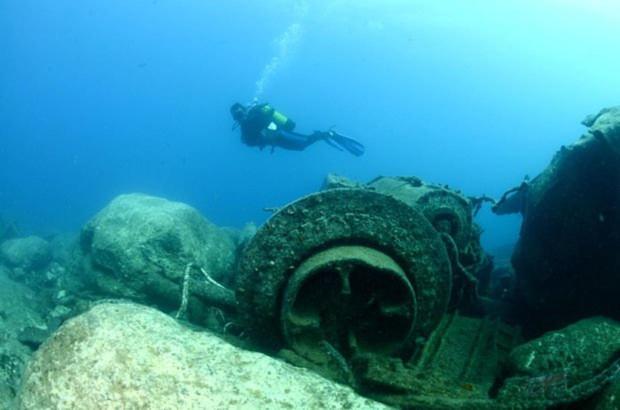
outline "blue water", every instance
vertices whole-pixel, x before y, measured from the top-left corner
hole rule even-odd
[[[496,197],[528,175],[533,176],[543,169],[559,146],[574,141],[584,129],[578,122],[587,114],[618,103],[620,59],[616,44],[620,34],[620,6],[612,0],[434,1],[325,1],[85,0],[0,0],[0,212],[17,220],[24,230],[37,233],[76,230],[117,194],[138,191],[192,204],[216,224],[240,226],[249,221],[262,222],[268,215],[261,209],[283,204],[319,188],[325,173],[334,172],[364,181],[379,175],[416,175],[428,181],[448,184],[470,195],[486,194]],[[303,152],[261,151],[241,145],[238,132],[232,132],[228,107],[235,101],[248,102],[256,95],[295,119],[301,132],[333,126],[367,144],[367,154],[358,159],[322,144]],[[483,243],[490,248],[515,240],[519,218],[497,218],[484,211],[478,219],[485,229]]]

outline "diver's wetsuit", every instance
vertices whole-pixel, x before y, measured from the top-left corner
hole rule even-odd
[[[248,109],[239,104],[231,106],[231,112],[241,129],[241,136],[242,142],[249,146],[255,146],[261,149],[267,146],[278,147],[289,150],[302,151],[319,140],[323,140],[338,149],[350,151],[353,155],[359,156],[363,154],[364,148],[361,143],[332,131],[323,132],[318,130],[309,135],[301,134],[293,131],[296,125],[293,121],[279,113],[267,104],[255,105]]]
[[[280,130],[278,133],[278,137],[275,141],[275,145],[282,148],[290,150],[301,151],[305,150],[309,146],[313,144],[319,140],[327,138],[320,132],[315,132],[310,135],[305,135],[290,131]]]
[[[247,145],[260,147],[261,149],[268,145],[277,146],[287,149],[294,150],[303,150],[316,141],[317,139],[292,132],[295,126],[294,122],[289,120],[285,123],[279,126],[273,121],[274,109],[266,104],[254,105],[247,112],[246,118],[240,122],[242,141]]]

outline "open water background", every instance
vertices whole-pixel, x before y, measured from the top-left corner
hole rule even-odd
[[[119,193],[142,192],[192,204],[216,224],[240,226],[249,221],[260,223],[268,216],[261,208],[281,205],[318,189],[325,174],[333,172],[364,181],[380,175],[416,175],[430,182],[449,184],[471,195],[485,194],[497,197],[529,175],[540,173],[560,146],[571,142],[582,133],[581,118],[606,106],[619,104],[620,74],[620,3],[612,0],[469,0],[299,1],[111,0],[0,0],[0,212],[18,222],[24,232],[45,233],[76,230]],[[238,133],[232,131],[228,107],[235,101],[247,102],[257,96],[296,120],[300,132],[333,126],[367,144],[367,154],[358,159],[324,145],[313,146],[305,152],[260,151],[241,145]],[[478,217],[485,230],[482,243],[490,249],[516,240],[519,217],[496,218],[485,211]]]

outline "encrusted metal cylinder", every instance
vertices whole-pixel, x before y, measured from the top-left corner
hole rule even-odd
[[[304,261],[291,276],[285,288],[281,313],[281,326],[286,345],[317,363],[330,361],[324,343],[345,354],[360,352],[387,355],[397,354],[409,346],[415,328],[417,311],[417,300],[412,284],[400,265],[384,252],[365,246],[336,246],[317,253]]]
[[[416,177],[379,177],[366,184],[367,188],[395,197],[422,213],[443,237],[449,251],[455,273],[459,275],[459,283],[455,283],[455,305],[459,304],[463,288],[478,287],[475,292],[486,293],[492,266],[492,262],[480,245],[480,238],[481,230],[473,220],[473,209],[471,200],[459,192],[444,186],[426,183]]]
[[[561,149],[542,173],[520,187],[513,197],[519,200],[524,218],[518,242],[512,260],[517,276],[517,290],[527,311],[528,325],[536,324],[538,333],[563,326],[583,317],[602,315],[620,319],[620,191],[620,107],[606,109],[583,122],[591,128],[576,142]]]
[[[416,338],[427,336],[437,325],[446,309],[450,298],[452,277],[450,261],[440,236],[424,216],[406,204],[391,197],[364,189],[335,189],[307,196],[281,209],[260,228],[241,255],[237,292],[243,324],[255,342],[274,349],[286,347],[318,365],[335,354],[345,360],[357,354],[364,353],[393,355],[405,352],[412,347]]]
[[[420,211],[438,231],[450,235],[460,249],[466,249],[472,237],[472,210],[468,199],[458,193],[443,186],[427,184],[415,177],[378,177],[367,184],[368,187],[382,193],[390,195],[404,202]]]

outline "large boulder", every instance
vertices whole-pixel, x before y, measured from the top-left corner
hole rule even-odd
[[[581,402],[580,408],[602,409],[618,407],[606,407],[602,404],[598,407],[586,406],[583,400],[607,387],[599,399],[603,404],[610,399],[604,397],[607,392],[614,389],[612,383],[620,377],[620,323],[603,317],[596,317],[582,320],[560,330],[547,333],[541,337],[520,345],[510,353],[509,363],[511,378],[507,379],[499,393],[499,400],[508,401],[517,397],[547,406]]]
[[[33,236],[22,238],[17,238],[8,240],[2,243],[0,247],[0,259],[9,266],[19,268],[26,270],[37,270],[45,268],[52,259],[52,251],[48,242],[40,237]]]
[[[611,364],[620,355],[620,323],[603,317],[594,317],[579,321],[567,327],[557,331],[547,333],[541,337],[523,344],[513,350],[510,355],[511,366],[516,374],[527,375],[542,375],[563,372],[569,380],[582,378],[586,376],[593,376]]]
[[[27,368],[19,394],[19,409],[88,409],[121,408],[202,409],[208,408],[227,409],[283,409],[300,408],[309,409],[332,408],[383,409],[384,405],[358,396],[349,388],[330,382],[307,370],[294,367],[259,353],[240,350],[209,333],[192,331],[160,312],[143,306],[127,303],[104,303],[65,323],[39,350]]]
[[[117,197],[84,226],[81,235],[81,245],[97,288],[106,296],[125,298],[170,309],[179,307],[185,275],[188,265],[203,269],[214,279],[227,284],[232,278],[236,249],[235,242],[231,235],[203,218],[195,209],[185,204],[140,194],[130,194]],[[207,284],[199,269],[192,269],[192,273],[199,273],[199,278],[191,283],[191,291],[199,297],[204,296]]]

